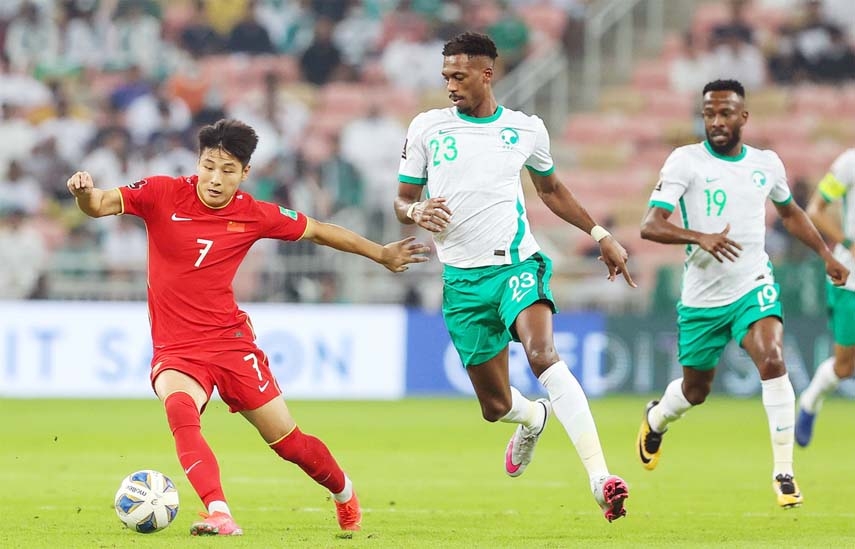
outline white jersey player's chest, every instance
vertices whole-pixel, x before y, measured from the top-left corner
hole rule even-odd
[[[732,163],[717,161],[709,161],[696,163],[686,197],[693,209],[708,217],[725,217],[733,219],[745,215],[756,214],[758,210],[763,208],[773,186],[773,174],[769,169],[761,165],[750,166],[739,163]]]
[[[478,126],[462,123],[458,124],[448,123],[431,129],[424,137],[427,156],[428,173],[434,176],[454,176],[457,180],[464,173],[471,178],[475,174],[493,179],[516,178],[535,147],[535,132],[525,128],[498,125]]]

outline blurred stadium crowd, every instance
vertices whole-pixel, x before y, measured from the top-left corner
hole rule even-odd
[[[90,221],[75,210],[64,181],[77,169],[89,170],[101,188],[127,184],[147,175],[194,173],[197,128],[227,115],[254,125],[261,139],[246,188],[259,198],[283,203],[317,218],[339,223],[377,240],[398,239],[403,232],[391,215],[398,163],[408,121],[422,109],[448,105],[440,76],[442,42],[464,29],[490,33],[500,49],[500,74],[553,47],[580,57],[585,14],[598,0],[4,0],[0,5],[0,104],[0,298],[140,299],[145,297],[145,231],[135,218]],[[796,196],[803,201],[832,158],[855,139],[855,127],[844,115],[855,113],[855,55],[852,44],[855,4],[847,0],[723,0],[699,3],[687,32],[670,32],[657,55],[640,60],[626,82],[603,90],[597,107],[552,124],[553,148],[563,179],[598,219],[609,223],[626,243],[648,289],[658,266],[680,262],[680,246],[653,248],[638,238],[638,222],[659,169],[672,147],[698,138],[697,97],[704,83],[716,77],[740,78],[749,90],[748,143],[777,149],[787,165]],[[374,292],[343,291],[341,263],[303,244],[257,244],[235,283],[239,299],[313,301],[423,302],[416,287]],[[574,260],[574,254],[592,255],[589,239],[563,226],[532,197],[529,212],[548,252]],[[775,258],[792,259],[801,255],[770,217],[770,250]]]

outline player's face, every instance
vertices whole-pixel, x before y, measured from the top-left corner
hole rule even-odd
[[[464,54],[444,56],[442,73],[450,99],[461,113],[471,115],[476,109],[487,97],[493,71],[488,57],[480,56],[471,57]]]
[[[739,153],[737,149],[741,147],[741,130],[748,117],[748,113],[744,108],[744,101],[738,94],[732,91],[710,91],[705,94],[703,100],[703,116],[707,140],[712,150],[719,154],[726,155],[733,155]]]
[[[201,153],[197,167],[198,175],[197,193],[200,199],[208,206],[212,208],[220,208],[227,205],[237,191],[241,182],[245,180],[249,172],[249,165],[244,167],[235,157],[221,148],[206,148]]]

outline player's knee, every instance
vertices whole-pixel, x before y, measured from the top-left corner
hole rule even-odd
[[[852,353],[852,355],[843,357],[842,359],[838,357],[835,361],[833,369],[838,378],[843,379],[851,377],[855,374],[855,353]]]
[[[775,355],[770,355],[762,358],[757,365],[760,376],[762,380],[774,379],[782,376],[787,373],[784,361],[780,355],[776,353]]]
[[[846,379],[852,377],[855,372],[855,363],[849,363],[839,366],[835,366],[834,371],[838,378],[842,379]]]
[[[704,403],[711,390],[710,386],[706,384],[699,384],[697,385],[683,386],[683,392],[686,399],[693,407]]]
[[[492,423],[498,421],[503,417],[507,415],[511,408],[511,402],[498,399],[492,399],[492,400],[481,402],[482,415],[485,420]]]
[[[164,406],[168,423],[173,434],[179,429],[187,427],[196,428],[200,428],[200,415],[195,402],[191,396],[184,392],[176,392],[169,395],[164,401]]]
[[[537,377],[547,369],[560,360],[554,346],[550,345],[549,346],[535,347],[526,350],[527,359],[532,370]]]

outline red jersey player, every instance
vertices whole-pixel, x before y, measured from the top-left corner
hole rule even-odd
[[[240,412],[280,457],[292,462],[332,493],[341,529],[360,530],[361,512],[353,486],[322,441],[299,430],[285,403],[263,352],[255,345],[252,326],[247,314],[237,307],[231,285],[237,269],[254,241],[265,237],[293,241],[302,239],[366,257],[394,272],[406,271],[408,264],[426,261],[428,247],[409,238],[382,246],[339,226],[323,223],[287,208],[257,200],[238,188],[250,172],[250,159],[259,139],[252,128],[236,120],[223,120],[200,129],[198,174],[190,177],[150,177],[121,188],[98,190],[88,172],[77,172],[66,182],[81,211],[92,217],[129,213],[144,219],[148,234],[148,301],[154,350],[151,375],[154,391],[163,403],[180,462],[188,479],[207,508],[202,520],[191,525],[192,535],[239,535],[243,532],[233,519],[222,488],[217,460],[201,433],[200,416],[215,387],[232,412]]]

